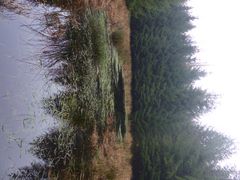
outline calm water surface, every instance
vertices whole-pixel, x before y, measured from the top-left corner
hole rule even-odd
[[[43,97],[47,97],[51,92],[56,91],[56,87],[50,84],[46,77],[43,68],[41,68],[38,55],[42,47],[38,42],[39,38],[36,33],[32,32],[21,25],[31,23],[32,19],[25,17],[19,16],[15,16],[10,18],[6,18],[0,17],[0,157],[1,161],[0,166],[0,179],[8,179],[8,173],[20,167],[28,165],[34,161],[39,161],[28,152],[29,148],[29,143],[36,137],[51,127],[55,125],[53,119],[49,116],[44,114],[43,110],[41,108],[41,101]]]

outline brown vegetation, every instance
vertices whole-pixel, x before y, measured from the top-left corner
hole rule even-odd
[[[28,0],[32,2],[51,4],[74,12],[78,12],[87,8],[103,10],[107,13],[109,21],[108,28],[111,33],[118,32],[122,33],[121,37],[122,39],[114,45],[118,51],[120,61],[122,62],[124,86],[125,111],[128,118],[130,114],[132,106],[131,89],[131,81],[132,77],[131,70],[130,36],[130,29],[129,14],[125,0],[69,0],[71,1],[61,0],[56,1],[52,0]],[[92,164],[93,168],[93,179],[105,180],[106,179],[126,180],[131,179],[132,174],[131,159],[131,149],[132,139],[130,131],[130,126],[128,123],[126,134],[122,143],[116,136],[115,123],[114,116],[112,116],[107,118],[107,128],[100,141],[96,128],[91,138],[92,143],[96,151],[96,155],[93,160]],[[59,175],[60,179],[84,179],[84,177],[78,176],[78,178],[69,172],[62,171]],[[60,22],[55,24],[59,27],[59,31],[49,33],[52,38],[58,38],[62,33]],[[45,15],[50,24],[52,19],[56,23],[57,21],[53,13],[49,16]],[[49,177],[53,176],[50,169],[49,173]]]
[[[110,116],[107,120],[107,126],[106,130],[100,140],[96,127],[91,137],[92,144],[96,152],[95,156],[92,163],[93,175],[93,179],[100,180],[126,180],[131,179],[132,175],[131,159],[132,157],[131,149],[132,139],[130,131],[130,126],[128,123],[126,134],[122,143],[116,136],[115,121],[114,116]],[[94,9],[105,10],[108,16],[109,21],[108,26],[110,33],[121,32],[120,40],[116,43],[113,44],[117,49],[122,66],[123,70],[125,109],[126,115],[129,116],[131,112],[132,99],[131,98],[131,81],[132,77],[131,70],[130,38],[130,30],[129,13],[125,4],[125,0],[74,0],[70,3],[64,0],[57,1],[62,8],[77,12],[89,8]],[[68,172],[61,172],[61,177],[64,179],[74,179],[77,178]],[[51,5],[51,0],[42,0],[42,2],[50,3]],[[81,179],[84,179],[84,177],[77,177]]]
[[[113,123],[113,119],[109,117],[108,122],[108,127],[105,133],[103,138],[103,142],[98,149],[97,155],[93,163],[95,171],[94,174],[94,179],[100,179],[104,180],[107,179],[126,180],[131,179],[132,174],[131,163],[131,149],[132,139],[130,131],[130,127],[131,126],[127,125],[127,131],[124,139],[121,144],[116,137],[116,133],[112,127]],[[131,70],[131,65],[130,42],[130,30],[129,13],[125,4],[125,0],[88,0],[89,4],[91,4],[91,7],[95,7],[100,8],[106,10],[110,21],[109,26],[111,32],[121,31],[123,34],[123,38],[116,48],[123,63],[124,93],[125,91],[125,110],[127,115],[130,115],[131,111],[132,100],[131,95],[131,81],[132,77]],[[96,134],[94,135],[96,139]]]
[[[98,134],[96,128],[95,129],[91,137],[92,144],[96,152],[95,156],[92,163],[93,175],[93,180],[126,180],[131,179],[132,175],[131,159],[132,157],[131,149],[132,139],[130,131],[130,126],[128,123],[126,133],[123,141],[121,143],[116,136],[115,121],[114,116],[110,116],[107,120],[106,129],[101,140]],[[70,10],[77,11],[88,8],[96,9],[105,10],[108,16],[109,21],[108,26],[110,32],[113,33],[118,31],[122,33],[120,41],[114,45],[117,49],[122,66],[123,70],[125,109],[126,115],[129,116],[131,112],[132,99],[131,98],[131,81],[132,77],[131,70],[130,38],[130,29],[129,14],[124,0],[79,0],[73,1],[71,5],[64,1],[59,0],[60,6],[66,9],[74,8]],[[61,176],[65,179],[76,179],[70,174],[62,171]],[[77,177],[84,180],[84,177]]]
[[[125,106],[127,115],[131,114],[131,106],[132,102],[131,93],[131,81],[132,77],[131,70],[131,63],[130,42],[130,30],[129,13],[126,6],[125,1],[126,0],[112,0],[109,7],[106,9],[108,13],[111,23],[111,30],[112,32],[117,31],[119,30],[123,32],[123,39],[122,41],[117,48],[121,59],[123,60],[123,76],[124,80],[125,100]]]
[[[94,168],[93,175],[93,179],[104,180],[108,179],[109,180],[126,180],[130,179],[132,175],[130,161],[131,163],[131,147],[132,139],[129,130],[126,134],[126,138],[125,136],[124,142],[120,142],[116,137],[116,133],[114,129],[114,124],[113,119],[111,116],[108,120],[107,129],[103,137],[103,142],[98,145],[97,150],[97,154],[94,159],[93,164],[93,170]],[[93,138],[96,142],[97,133],[93,133]]]
[[[72,1],[60,0],[56,1],[52,0],[29,0],[29,1],[54,5],[74,12],[78,12],[87,8],[103,10],[106,11],[109,19],[109,27],[110,32],[122,31],[123,35],[123,39],[116,48],[118,49],[119,56],[123,63],[123,72],[125,92],[125,103],[126,113],[128,116],[131,112],[132,101],[131,96],[131,81],[132,77],[131,70],[131,64],[130,41],[130,26],[129,13],[126,4],[125,0],[70,0]]]
[[[19,3],[13,0],[0,0],[0,12],[4,11],[5,10],[9,12],[13,12],[13,13],[26,15],[27,13],[27,9],[28,9],[23,3]],[[1,14],[0,15],[4,15],[3,16],[5,15]]]

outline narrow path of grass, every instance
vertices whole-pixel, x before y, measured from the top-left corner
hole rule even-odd
[[[126,5],[125,0],[111,0],[113,1],[106,0],[102,0],[102,6],[98,6],[98,8],[104,9],[107,13],[109,20],[109,28],[113,35],[116,31],[118,33],[117,42],[114,43],[114,38],[113,42],[117,50],[119,55],[119,59],[122,65],[123,80],[124,88],[124,99],[125,111],[127,118],[130,117],[132,106],[131,88],[132,74],[131,60],[130,45],[130,22],[129,13]],[[97,164],[98,167],[104,167],[107,169],[98,169],[109,176],[108,179],[125,180],[131,179],[132,173],[131,160],[132,156],[131,149],[132,142],[132,138],[130,130],[130,122],[126,122],[126,132],[125,137],[122,143],[118,143],[114,137],[114,133],[109,132],[105,134],[105,140],[104,145],[99,153],[103,155],[104,153],[108,155],[104,157],[99,156],[99,160],[103,163]],[[111,167],[113,168],[106,168]]]
[[[130,22],[129,13],[126,4],[125,0],[111,0],[110,6],[107,10],[109,17],[111,21],[111,31],[114,32],[120,31],[123,39],[117,44],[117,48],[119,55],[119,57],[122,62],[123,81],[124,87],[125,111],[127,118],[126,120],[130,117],[131,112],[132,108],[131,83],[132,79],[132,73],[130,45]],[[126,127],[127,128],[125,138],[121,145],[117,145],[114,154],[115,161],[114,164],[117,169],[117,175],[115,179],[120,180],[126,180],[131,179],[132,175],[131,159],[132,157],[131,149],[132,143],[132,138],[130,130],[130,122],[126,121]]]

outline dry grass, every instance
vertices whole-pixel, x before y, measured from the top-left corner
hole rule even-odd
[[[132,139],[130,131],[130,127],[128,124],[126,133],[123,142],[119,142],[116,136],[115,121],[113,116],[108,118],[107,123],[107,128],[103,135],[103,137],[100,141],[96,128],[95,128],[94,132],[91,137],[91,139],[94,149],[96,149],[96,155],[93,160],[93,179],[96,180],[127,180],[131,179],[132,175],[131,159],[132,157],[131,149]],[[130,41],[130,29],[129,14],[124,0],[75,0],[70,6],[66,3],[61,3],[61,7],[66,8],[64,9],[74,8],[74,11],[79,11],[80,9],[84,9],[88,8],[105,10],[109,18],[108,29],[110,32],[114,32],[120,30],[123,32],[123,39],[117,49],[119,51],[120,59],[122,59],[123,65],[122,64],[123,72],[125,104],[125,111],[128,116],[131,112],[132,103],[131,92],[131,81],[132,77],[131,70],[131,64]],[[61,176],[65,178],[62,179],[76,179],[68,173],[62,172]],[[78,178],[83,179],[85,178],[78,177]]]
[[[132,104],[131,91],[131,81],[132,77],[131,66],[130,40],[130,22],[129,13],[126,4],[125,0],[68,0],[70,1],[63,0],[59,0],[55,1],[51,0],[29,0],[29,1],[54,5],[71,11],[72,12],[78,12],[87,8],[103,10],[106,11],[109,19],[109,27],[110,32],[114,32],[120,30],[123,32],[123,38],[122,42],[118,48],[120,56],[123,61],[123,73],[125,92],[125,105],[127,116],[131,113]]]
[[[130,26],[129,13],[126,5],[125,0],[111,0],[105,8],[107,12],[110,19],[110,27],[111,33],[120,29],[123,33],[123,40],[118,49],[121,49],[121,55],[123,59],[123,70],[125,101],[125,111],[127,115],[131,115],[132,102],[131,91],[131,87],[132,73],[131,64],[130,41]],[[116,175],[113,179],[120,180],[126,180],[131,179],[132,175],[131,162],[131,149],[132,139],[130,131],[130,127],[131,126],[127,125],[127,129],[125,137],[123,143],[117,143],[116,136],[115,132],[109,132],[105,135],[106,141],[104,144],[105,148],[101,150],[102,152],[106,151],[107,156],[106,156],[104,161],[100,161],[105,164],[101,167],[112,167],[112,171],[115,171]]]
[[[92,143],[97,153],[93,161],[93,179],[105,180],[109,179],[122,180],[126,180],[131,179],[132,174],[131,161],[131,155],[132,157],[131,149],[132,139],[129,126],[127,126],[127,131],[123,142],[119,142],[116,136],[116,132],[113,117],[108,117],[107,124],[107,128],[103,135],[103,137],[100,141],[98,135],[96,128],[91,138]],[[87,8],[105,10],[107,14],[109,19],[108,28],[110,32],[114,32],[120,30],[123,32],[123,39],[120,44],[117,48],[119,52],[120,58],[124,64],[122,66],[123,70],[124,89],[125,103],[125,111],[128,117],[131,113],[132,106],[131,89],[131,83],[132,77],[131,64],[130,41],[130,30],[129,13],[126,5],[125,0],[74,0],[70,1],[62,0],[57,0],[55,5],[63,8],[69,10],[77,12],[82,9],[83,10]],[[70,173],[62,171],[60,176],[63,177],[60,179],[75,179]],[[51,4],[51,0],[30,0],[32,1],[46,3]],[[83,179],[85,178],[78,177],[78,178]]]
[[[28,10],[27,6],[22,3],[17,2],[13,0],[0,0],[0,15],[2,15],[1,12],[3,12],[5,10],[9,11],[7,12],[12,12],[18,14],[25,15],[27,14],[27,10]]]
[[[132,139],[129,131],[127,131],[126,136],[123,143],[119,142],[116,137],[116,133],[113,126],[113,122],[112,118],[109,118],[108,123],[107,129],[103,137],[103,142],[99,144],[97,148],[98,150],[93,162],[94,168],[94,174],[93,179],[100,180],[126,180],[131,179],[132,174],[130,162],[131,162],[131,149]],[[96,139],[96,133],[94,133],[95,135],[93,135]]]
[[[132,172],[131,161],[132,156],[131,149],[132,139],[130,131],[130,127],[128,124],[126,133],[123,142],[119,142],[116,136],[116,131],[114,123],[114,116],[108,118],[107,123],[107,128],[103,135],[103,138],[100,140],[96,129],[96,127],[92,135],[91,140],[96,151],[96,155],[93,160],[93,179],[96,180],[130,180],[132,176]],[[117,49],[121,50],[120,57],[123,61],[123,75],[124,81],[125,111],[127,115],[130,115],[132,106],[131,89],[131,81],[132,77],[131,66],[130,39],[130,30],[129,13],[125,4],[125,0],[77,0],[73,2],[76,5],[71,5],[69,8],[67,3],[64,8],[68,9],[72,7],[76,8],[73,10],[85,9],[90,7],[93,9],[100,9],[106,11],[109,19],[108,27],[110,32],[114,32],[120,30],[123,32],[123,39],[121,43]],[[65,178],[62,174],[63,179],[69,179],[70,175],[64,172]]]
[[[130,42],[130,28],[129,13],[125,3],[125,0],[112,0],[108,7],[107,8],[108,15],[110,19],[111,24],[110,27],[112,32],[116,31],[120,29],[123,33],[123,40],[118,49],[122,50],[121,55],[123,59],[123,76],[124,80],[125,96],[125,105],[127,116],[131,113],[132,104],[131,91],[131,82],[132,78],[131,63]]]
[[[95,165],[94,179],[101,179],[103,180],[108,179],[123,180],[127,180],[131,179],[132,175],[131,162],[131,149],[132,139],[129,126],[127,127],[127,131],[124,139],[122,143],[118,142],[114,128],[112,126],[112,122],[111,117],[108,121],[108,128],[104,135],[103,142],[98,148],[98,154],[95,159],[93,164]],[[123,39],[118,49],[121,49],[121,55],[123,59],[123,75],[124,81],[125,103],[125,111],[127,115],[130,115],[132,106],[131,89],[131,83],[132,77],[130,45],[130,28],[129,13],[124,0],[89,0],[89,4],[91,4],[91,7],[103,9],[107,12],[110,22],[109,24],[110,32],[114,32],[120,29],[123,33]],[[96,140],[96,134],[95,137]]]

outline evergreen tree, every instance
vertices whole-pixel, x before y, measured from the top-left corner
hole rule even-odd
[[[187,33],[193,27],[191,22],[194,18],[187,13],[189,9],[184,3],[184,1],[170,1],[158,0],[146,1],[136,0],[134,1],[129,1],[129,7],[131,11],[131,44],[133,67],[133,85],[132,89],[133,103],[133,112],[132,128],[134,144],[133,147],[133,179],[160,180],[217,180],[234,179],[232,175],[236,172],[233,169],[219,166],[219,162],[230,156],[233,151],[232,141],[226,137],[210,129],[198,125],[196,121],[202,114],[211,110],[214,105],[215,96],[210,94],[204,90],[194,86],[194,82],[204,76],[205,72],[197,65],[194,55],[197,50]]]

